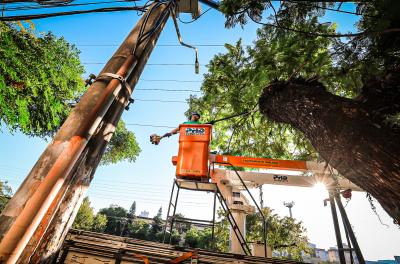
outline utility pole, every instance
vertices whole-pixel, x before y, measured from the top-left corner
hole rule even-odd
[[[283,203],[285,207],[286,207],[290,210],[289,211],[290,218],[294,218],[292,216],[292,207],[294,206],[295,202],[293,201],[289,202],[285,202]]]
[[[106,146],[112,135],[124,109],[129,103],[132,89],[136,84],[145,65],[170,14],[171,2],[155,2],[149,8],[103,69],[99,75],[99,79],[93,83],[77,105],[39,159],[14,196],[9,202],[0,217],[0,263],[49,263],[55,256],[78,210]]]
[[[340,264],[346,264],[346,262],[344,252],[343,244],[342,242],[340,229],[338,219],[335,202],[335,193],[334,195],[335,190],[329,190],[329,198],[331,209],[332,216],[335,232],[337,242],[338,252]]]
[[[264,207],[263,192],[263,186],[261,185],[259,185],[259,192],[260,208],[263,209]]]
[[[365,261],[358,243],[352,228],[346,212],[341,201],[341,199],[339,193],[336,193],[335,198],[337,204],[343,221],[344,227],[346,232],[349,236],[358,260],[360,264],[365,264]],[[350,249],[350,244],[349,247]],[[352,258],[352,253],[351,256]]]

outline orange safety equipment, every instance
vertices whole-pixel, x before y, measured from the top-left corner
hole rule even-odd
[[[179,136],[179,149],[177,161],[176,172],[177,178],[184,178],[201,181],[203,180],[207,180],[208,172],[209,145],[211,138],[212,125],[206,124],[181,124],[179,127],[180,138]]]

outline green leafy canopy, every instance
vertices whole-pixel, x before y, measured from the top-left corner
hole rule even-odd
[[[136,158],[139,154],[141,150],[136,140],[134,133],[126,129],[125,123],[121,119],[117,126],[116,130],[107,146],[104,154],[101,161],[101,165],[106,165],[116,163],[125,160],[129,162],[135,162]]]
[[[0,181],[0,213],[1,213],[7,204],[8,202],[11,198],[13,194],[12,195],[12,190],[10,186],[8,185],[7,181],[3,182],[4,181]]]
[[[37,37],[32,30],[18,29],[17,24],[0,22],[0,124],[6,125],[11,132],[20,131],[27,135],[48,138],[54,135],[69,114],[79,98],[86,90],[82,76],[84,70],[79,58],[80,51],[73,45],[69,44],[64,38],[58,38],[50,32]],[[106,165],[125,160],[133,163],[140,152],[134,133],[127,130],[124,123],[120,121],[115,132],[108,145],[102,163]]]
[[[85,90],[84,83],[81,76],[84,71],[79,59],[79,52],[74,45],[70,45],[64,38],[58,38],[50,33],[37,37],[32,32],[19,30],[12,24],[1,22],[0,28],[0,122],[6,124],[11,131],[19,130],[27,135],[44,137],[52,135],[59,127],[71,110],[71,105]]]
[[[204,120],[213,120],[243,112],[247,110],[254,110],[251,114],[238,117],[218,123],[214,126],[214,136],[211,147],[223,153],[285,159],[317,159],[318,155],[304,135],[289,125],[274,122],[265,118],[257,111],[258,101],[261,93],[265,86],[277,80],[285,81],[295,77],[301,76],[306,79],[318,79],[332,93],[349,98],[353,98],[359,94],[362,84],[359,64],[352,64],[350,69],[342,60],[344,55],[340,53],[341,59],[337,58],[342,43],[334,39],[320,36],[310,36],[268,25],[260,28],[257,32],[257,39],[249,46],[244,46],[241,40],[234,44],[225,44],[226,52],[215,55],[208,65],[209,72],[204,75],[204,81],[201,88],[202,96],[191,96],[189,100],[190,106],[189,111],[196,110],[201,111]],[[277,16],[268,17],[270,22],[276,18],[280,26],[289,27],[306,32],[317,32],[321,34],[336,34],[336,23],[319,23],[319,17],[325,14],[316,8],[283,2]],[[261,19],[262,10],[272,7],[266,1],[250,0],[234,1],[224,0],[222,10],[226,14],[228,26],[246,22],[246,18],[251,17],[256,21]]]

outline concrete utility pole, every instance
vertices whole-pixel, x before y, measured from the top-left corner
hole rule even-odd
[[[128,104],[132,89],[136,84],[145,65],[170,14],[171,2],[163,3],[157,2],[152,4],[100,73],[99,79],[92,84],[41,156],[14,196],[9,202],[0,217],[0,263],[48,263],[53,259],[74,219],[99,162],[120,118],[124,108]]]
[[[287,207],[289,210],[290,218],[294,218],[292,216],[292,208],[294,205],[295,204],[294,201],[290,201],[292,202],[285,202],[283,203],[285,207]]]

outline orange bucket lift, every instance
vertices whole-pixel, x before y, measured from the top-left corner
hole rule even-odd
[[[179,150],[177,160],[173,159],[173,163],[176,164],[176,178],[185,179],[206,182],[208,181],[209,152],[209,144],[211,139],[212,125],[206,124],[181,124],[179,127]]]
[[[260,242],[264,249],[262,253],[261,247],[257,245],[248,245],[245,232],[245,219],[247,214],[254,213],[256,207],[264,221],[262,234],[266,234],[267,227],[263,213],[249,189],[266,184],[305,187],[311,187],[318,183],[322,183],[330,190],[336,190],[339,185],[341,189],[347,190],[362,191],[360,188],[346,179],[340,179],[336,182],[332,177],[332,171],[328,168],[326,163],[312,161],[284,160],[215,154],[211,154],[209,146],[211,140],[212,124],[181,124],[179,128],[179,147],[178,156],[172,157],[172,162],[176,167],[176,178],[173,185],[165,225],[163,243],[167,238],[167,233],[171,234],[175,222],[200,223],[211,227],[213,246],[214,248],[214,232],[216,205],[216,197],[219,200],[221,207],[226,215],[231,227],[231,251],[237,254],[256,255],[267,257],[271,257],[271,250],[267,250],[267,239],[265,235]],[[179,193],[181,189],[214,193],[213,221],[185,218],[179,219],[175,217]],[[221,167],[237,167],[262,169],[265,171],[238,171],[234,169],[223,169]],[[357,255],[363,258],[355,237],[352,242],[357,250]],[[240,193],[248,194],[254,204],[255,208],[249,204],[250,200]],[[351,196],[350,191],[344,191],[345,198]],[[350,233],[352,226],[347,225]]]

